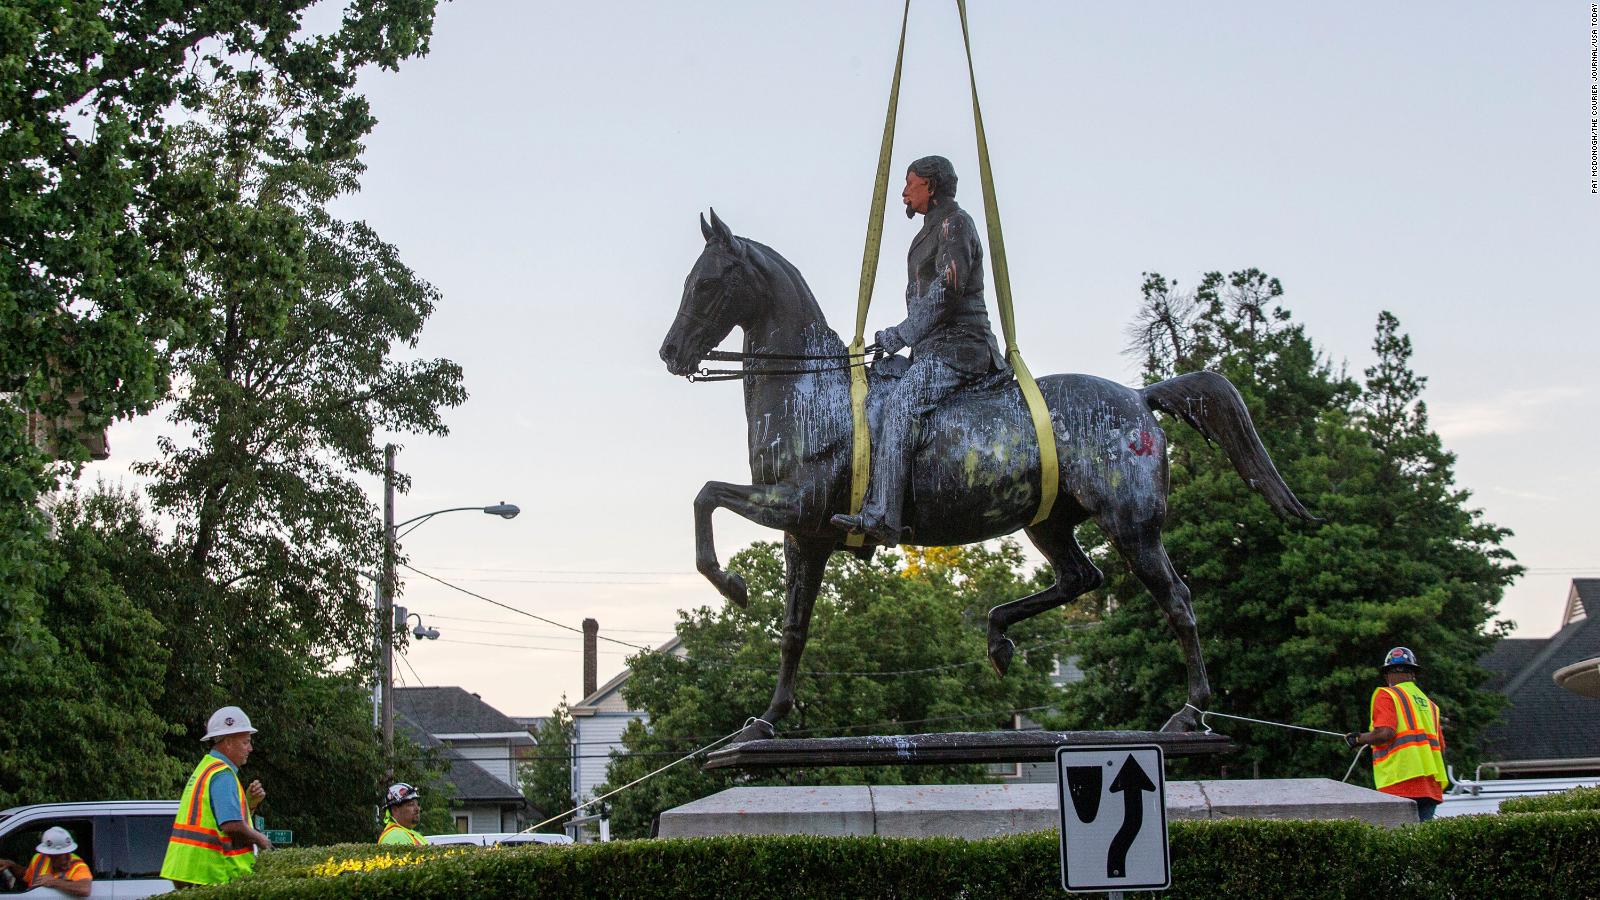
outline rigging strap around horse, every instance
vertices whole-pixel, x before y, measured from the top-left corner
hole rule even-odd
[[[862,354],[866,351],[865,328],[879,260],[895,128],[910,0],[905,0],[896,59],[869,215],[859,286],[854,338],[848,349],[850,355]],[[851,368],[851,400],[853,445],[849,512],[853,515],[859,515],[864,503],[870,472],[870,437],[866,406],[868,384],[865,368]],[[846,546],[859,547],[864,544],[864,534],[851,534],[846,537]]]
[[[1023,360],[1017,341],[1008,270],[992,172],[975,79],[965,0],[957,0],[969,72],[973,111],[993,275],[1002,329],[1006,344],[1006,358],[1012,368],[1034,424],[1040,456],[1040,501],[1036,514],[1029,524],[1036,524],[1048,518],[1057,497],[1059,482],[1059,463],[1051,417],[1035,380]]]

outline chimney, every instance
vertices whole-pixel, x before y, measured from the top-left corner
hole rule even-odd
[[[582,623],[583,631],[583,697],[587,698],[596,692],[598,686],[597,677],[597,644],[598,622],[592,618],[585,618]]]

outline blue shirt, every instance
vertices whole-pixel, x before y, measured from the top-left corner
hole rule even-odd
[[[237,774],[237,766],[221,752],[214,749],[209,755],[225,763],[228,768],[213,775],[210,785],[210,801],[214,815],[218,825],[231,821],[241,821],[244,817],[239,800],[239,784]]]

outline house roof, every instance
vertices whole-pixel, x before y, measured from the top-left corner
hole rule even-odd
[[[597,706],[613,694],[619,691],[630,675],[632,670],[625,668],[610,680],[601,685],[591,694],[573,706],[574,713],[583,708],[591,708]],[[658,653],[671,653],[677,655],[683,655],[681,638],[675,635],[654,651]]]
[[[401,687],[394,690],[396,712],[403,715],[430,735],[487,734],[501,734],[528,731],[525,726],[486,703],[477,695],[455,686],[445,687]]]
[[[1499,722],[1485,733],[1485,745],[1489,758],[1499,761],[1593,758],[1600,747],[1600,704],[1565,690],[1553,680],[1553,673],[1564,666],[1600,655],[1600,616],[1588,617],[1587,609],[1600,610],[1600,578],[1573,579],[1563,626],[1554,636],[1543,639],[1505,639],[1479,662],[1494,675],[1490,685],[1499,685],[1510,702]]]
[[[511,787],[430,734],[406,714],[397,712],[395,719],[396,727],[424,749],[436,750],[449,765],[444,779],[453,786],[455,795],[454,802],[459,805],[491,803],[522,805],[526,803],[525,798]]]

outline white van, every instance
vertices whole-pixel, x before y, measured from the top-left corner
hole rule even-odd
[[[171,891],[173,883],[159,876],[178,806],[177,800],[158,801],[107,801],[27,805],[0,811],[0,857],[27,866],[45,830],[56,825],[68,829],[78,846],[76,853],[90,866],[94,876],[91,898],[140,898]],[[0,892],[16,896],[47,898],[67,896],[52,888],[25,889],[19,878],[9,889],[0,877]]]
[[[460,833],[429,835],[425,836],[430,845],[470,845],[488,847],[533,844],[563,845],[574,843],[570,836],[559,834],[517,832],[519,833]]]

